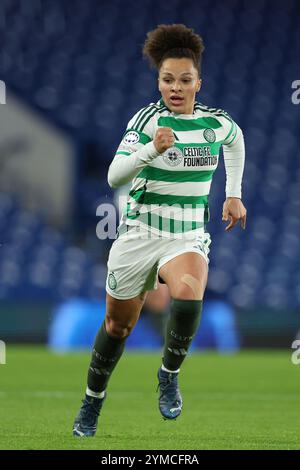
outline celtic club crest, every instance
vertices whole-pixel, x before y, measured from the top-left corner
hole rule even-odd
[[[108,279],[108,284],[111,290],[115,290],[117,286],[117,283],[114,273],[110,273]]]
[[[207,142],[214,143],[216,139],[216,135],[213,129],[208,128],[204,130],[203,135]]]

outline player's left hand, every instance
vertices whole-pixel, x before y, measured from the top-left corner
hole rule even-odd
[[[244,230],[246,227],[246,219],[247,211],[242,202],[239,198],[231,197],[227,197],[223,205],[223,211],[222,220],[231,222],[226,226],[225,231],[229,231],[236,225],[239,220],[241,221],[241,226]]]

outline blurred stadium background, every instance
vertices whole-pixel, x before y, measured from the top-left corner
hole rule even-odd
[[[222,158],[214,179],[210,201],[211,220],[208,226],[212,239],[210,273],[202,326],[193,347],[232,351],[248,347],[278,347],[289,349],[300,328],[300,178],[299,137],[300,107],[292,102],[292,82],[300,79],[300,6],[297,0],[274,1],[270,0],[202,0],[134,1],[112,0],[0,0],[0,78],[6,85],[6,104],[0,104],[0,338],[8,343],[48,343],[55,349],[90,346],[104,313],[106,261],[111,241],[96,239],[96,226],[100,219],[95,213],[99,204],[113,202],[114,196],[106,181],[107,169],[129,119],[139,108],[159,99],[155,74],[142,59],[141,50],[146,33],[160,23],[184,23],[203,35],[206,47],[203,65],[203,86],[197,100],[209,106],[224,108],[244,130],[247,154],[243,188],[243,199],[248,210],[248,224],[245,232],[238,227],[226,234],[221,218],[225,184],[225,174]],[[128,347],[159,348],[161,341],[151,316],[144,314],[128,343]]]

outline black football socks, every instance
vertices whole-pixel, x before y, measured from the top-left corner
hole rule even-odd
[[[164,352],[163,353],[163,364],[165,368],[171,371],[175,371],[179,369],[187,354],[190,345],[199,325],[202,308],[202,300],[188,300],[172,299],[170,315],[166,327]],[[88,389],[96,394],[98,394],[106,389],[109,379],[124,350],[125,344],[127,338],[118,338],[109,336],[105,327],[105,321],[97,333],[93,349],[91,362],[88,373]]]
[[[118,338],[109,336],[105,327],[105,322],[103,322],[102,326],[97,333],[93,349],[91,361],[88,374],[88,388],[92,391],[96,393],[102,392],[106,389],[108,381],[124,350],[125,344],[127,338]]]
[[[186,300],[172,299],[171,306],[170,316],[168,320],[166,328],[165,343],[163,355],[163,366],[170,371],[177,371],[180,367],[187,354],[189,347],[196,332],[199,326],[202,308],[202,300]]]

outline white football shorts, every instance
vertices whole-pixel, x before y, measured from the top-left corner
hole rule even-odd
[[[108,294],[117,299],[123,300],[133,298],[144,292],[157,288],[158,278],[158,272],[161,267],[169,261],[177,256],[186,252],[194,252],[200,254],[209,265],[208,255],[210,250],[209,248],[211,241],[209,232],[195,233],[189,232],[181,238],[172,238],[156,237],[149,233],[149,231],[138,226],[124,226],[119,227],[119,236],[114,242],[111,247],[107,264],[108,270],[106,284],[106,290]]]

